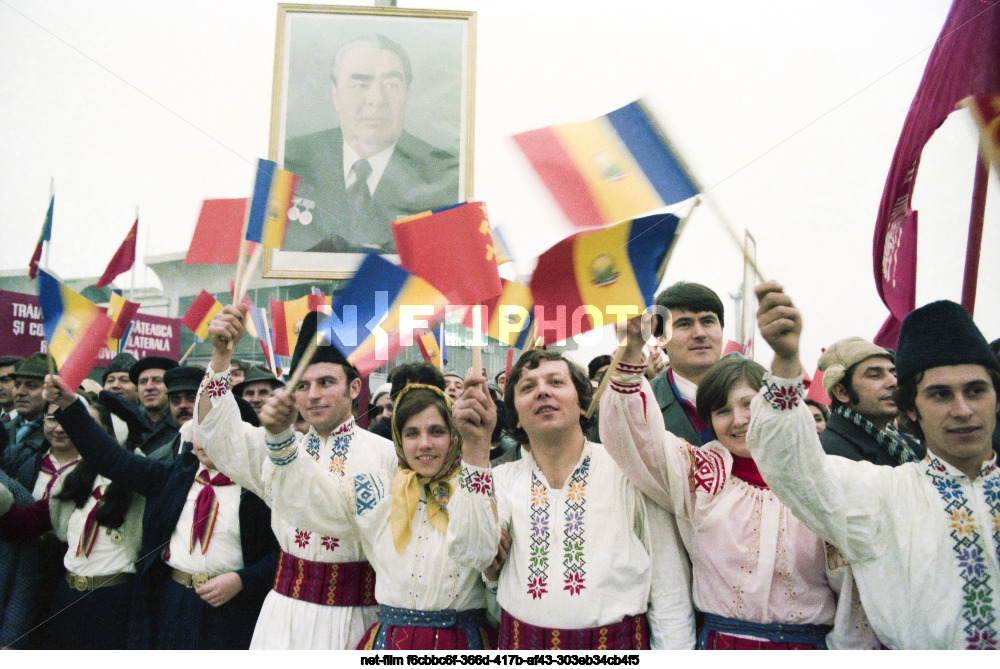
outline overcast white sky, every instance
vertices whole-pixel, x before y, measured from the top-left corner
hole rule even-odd
[[[475,129],[475,198],[486,201],[493,223],[504,227],[523,272],[530,272],[533,257],[569,232],[560,213],[508,137],[518,131],[600,115],[641,96],[647,97],[701,183],[739,232],[748,227],[758,240],[760,269],[767,277],[782,280],[805,314],[804,363],[811,372],[821,347],[850,334],[873,337],[887,314],[873,286],[871,244],[875,215],[898,134],[932,45],[950,7],[948,0],[722,1],[529,2],[520,0],[449,2],[425,1],[400,6],[478,11]],[[25,267],[35,244],[48,199],[50,177],[56,180],[56,209],[49,267],[64,277],[99,275],[140,209],[139,255],[186,251],[202,199],[247,196],[256,159],[267,155],[277,2],[262,0],[212,0],[141,3],[112,0],[1,0],[0,5],[0,235],[0,271]],[[959,298],[977,137],[965,111],[953,115],[925,151],[914,200],[920,216],[917,302]],[[665,281],[696,280],[717,289],[727,306],[727,337],[733,337],[732,299],[742,279],[741,258],[713,214],[702,206],[681,239]],[[1000,209],[995,172],[990,185],[976,319],[989,340],[1000,336],[1000,309],[995,298],[1000,279]]]

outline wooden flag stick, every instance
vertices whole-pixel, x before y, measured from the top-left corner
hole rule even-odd
[[[473,373],[478,374],[482,373],[483,368],[482,359],[482,347],[476,340],[472,345],[472,362],[471,364]]]
[[[197,340],[191,344],[191,345],[180,359],[178,364],[183,365],[186,360],[193,351],[199,342]]]
[[[290,380],[286,385],[291,393],[299,382],[309,364],[310,364],[317,351],[320,344],[321,337],[318,333],[313,336]]]
[[[732,240],[741,251],[745,260],[751,267],[760,282],[764,282],[765,279],[756,264],[753,258],[751,258],[744,244],[739,238],[732,225],[729,224],[724,215],[718,207],[710,197],[705,197],[705,199],[712,208],[721,223]]]
[[[258,244],[253,252],[240,280],[236,285],[234,293],[234,305],[239,305],[247,292],[254,273],[260,261],[264,247]]]
[[[57,374],[54,358],[48,350],[46,353],[46,357],[48,369],[49,374],[53,376]]]
[[[241,240],[237,263],[236,272],[234,280],[234,304],[238,304],[235,299],[235,294],[242,280],[242,278],[246,264],[246,257],[245,257],[247,245],[246,239]]]
[[[600,399],[604,392],[616,367],[621,360],[625,351],[625,345],[621,344],[615,352],[608,368],[604,374],[600,384],[598,388],[595,392],[586,413],[588,419],[592,416],[599,404]]]
[[[688,211],[678,224],[677,228],[674,235],[675,239],[679,239],[681,233],[693,214],[695,210],[701,203],[701,198],[697,196]],[[668,264],[676,247],[676,242],[670,246],[670,247],[658,269],[658,275],[661,280],[666,270]]]

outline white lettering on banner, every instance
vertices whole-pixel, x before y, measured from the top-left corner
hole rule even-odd
[[[169,324],[152,323],[144,321],[135,321],[133,324],[133,333],[141,335],[167,338],[172,337],[172,326]]]
[[[148,350],[154,350],[164,352],[169,352],[170,349],[169,342],[159,338],[151,337],[137,337],[133,336],[129,338],[128,345]]]
[[[18,318],[27,318],[37,320],[41,319],[40,306],[21,303],[12,303],[13,315]]]

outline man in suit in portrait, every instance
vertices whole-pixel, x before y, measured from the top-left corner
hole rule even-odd
[[[288,140],[285,145],[284,168],[300,176],[299,201],[293,213],[284,250],[324,252],[395,252],[390,225],[396,218],[457,203],[459,199],[459,158],[411,135],[402,128],[413,75],[409,57],[399,44],[379,34],[353,40],[341,46],[332,62],[332,100],[341,126]]]

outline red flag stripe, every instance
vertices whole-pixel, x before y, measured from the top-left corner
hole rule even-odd
[[[603,221],[603,216],[592,198],[590,188],[578,170],[571,167],[574,163],[551,128],[544,128],[515,135],[514,139],[552,193],[567,216],[578,227],[592,227],[595,221]]]

